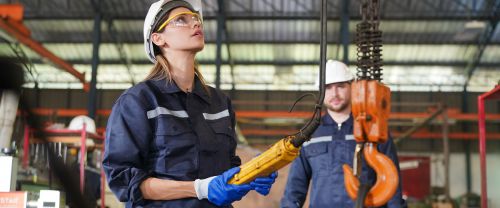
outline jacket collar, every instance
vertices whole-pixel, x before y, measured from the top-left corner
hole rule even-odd
[[[161,93],[169,94],[176,93],[181,91],[174,81],[170,82],[165,78],[161,79],[155,79],[150,81],[159,89]]]
[[[197,75],[195,75],[195,81],[194,88],[192,92],[193,93],[203,99],[205,102],[210,103],[210,97],[207,92],[203,86],[203,84],[200,79],[199,79]]]
[[[164,79],[156,80],[151,80],[151,81],[160,91],[161,92],[167,94],[172,94],[180,92],[182,92],[175,82],[174,81],[170,82],[165,78]],[[209,100],[210,102],[209,96],[205,90],[201,81],[198,77],[199,76],[195,75],[194,80],[194,87],[192,93],[198,96],[204,100],[205,102],[210,103]]]

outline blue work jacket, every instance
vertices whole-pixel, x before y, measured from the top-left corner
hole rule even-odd
[[[180,208],[217,207],[205,199],[189,198],[165,201],[155,201],[143,199],[140,189],[140,184],[149,177],[179,181],[192,181],[218,175],[231,168],[241,164],[240,158],[235,155],[236,144],[235,135],[235,115],[228,97],[218,90],[208,86],[208,94],[196,76],[193,92],[189,93],[182,92],[174,82],[167,82],[166,79],[144,81],[125,91],[118,99],[114,105],[107,124],[103,166],[107,179],[110,188],[120,201],[126,202],[126,207],[149,207]]]
[[[321,124],[312,136],[311,140],[303,144],[299,157],[294,160],[289,171],[288,179],[284,195],[281,201],[281,208],[295,208],[302,207],[305,201],[308,191],[310,183],[312,183],[309,208],[327,208],[334,207],[343,208],[354,207],[354,202],[348,195],[345,189],[342,165],[347,163],[352,169],[354,153],[356,142],[352,134],[353,130],[353,119],[352,115],[346,121],[339,125],[333,120],[329,114],[322,117]],[[387,142],[382,144],[378,145],[378,151],[388,156],[394,163],[399,171],[399,165],[395,145],[390,137]],[[361,182],[373,185],[376,180],[376,173],[364,163],[362,166]],[[406,207],[405,201],[402,198],[400,184],[395,194],[385,207]]]

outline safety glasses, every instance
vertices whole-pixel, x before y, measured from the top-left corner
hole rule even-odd
[[[162,30],[168,26],[177,27],[189,27],[196,22],[202,25],[203,23],[200,16],[196,13],[190,12],[181,12],[169,18],[163,23],[159,26],[157,32],[161,32]]]

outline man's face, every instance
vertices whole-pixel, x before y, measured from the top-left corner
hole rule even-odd
[[[346,109],[351,103],[351,84],[348,82],[343,82],[339,83],[334,83],[326,85],[325,98],[324,103],[329,110],[336,112],[340,112]]]

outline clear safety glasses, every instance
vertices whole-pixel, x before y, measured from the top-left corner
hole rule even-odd
[[[163,23],[158,28],[157,32],[161,32],[164,28],[168,26],[175,27],[189,27],[193,24],[198,22],[201,26],[203,23],[200,17],[197,13],[189,12],[181,12],[169,18]]]

